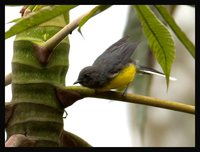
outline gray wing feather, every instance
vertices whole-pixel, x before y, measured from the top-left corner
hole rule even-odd
[[[130,58],[136,48],[139,42],[135,43],[128,41],[128,37],[126,37],[121,39],[112,45],[107,49],[106,49],[104,53],[102,54],[94,61],[93,66],[97,66],[103,75],[104,74],[105,74],[109,76],[118,72],[126,65],[131,62],[131,58]]]

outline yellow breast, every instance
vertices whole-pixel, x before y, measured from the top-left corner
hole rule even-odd
[[[108,83],[102,88],[98,90],[102,90],[102,91],[104,90],[117,89],[125,87],[132,81],[133,81],[134,78],[136,73],[136,68],[134,64],[129,64],[129,65],[125,67]]]

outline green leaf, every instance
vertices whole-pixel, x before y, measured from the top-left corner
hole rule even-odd
[[[166,76],[166,81],[167,87],[168,89],[169,82],[169,78],[172,64],[174,60],[175,54],[174,42],[170,34],[170,33],[163,23],[157,18],[148,6],[144,5],[135,5],[134,8],[143,27],[144,33],[152,50],[154,55],[161,66]]]
[[[20,17],[21,18],[17,18],[12,20],[7,23],[10,23],[18,22],[23,18]]]
[[[189,39],[186,35],[176,23],[172,16],[169,13],[166,8],[160,5],[155,5],[155,7],[159,12],[163,18],[167,23],[176,35],[178,38],[187,49],[189,52],[193,57],[194,59],[195,57],[195,49],[194,45]]]
[[[28,29],[33,27],[50,20],[62,14],[63,14],[73,8],[77,6],[75,5],[51,5],[53,6],[48,6],[41,9],[40,11],[34,12],[31,14],[23,18],[9,29],[5,34],[5,38],[7,39],[8,38],[24,31]]]
[[[102,12],[111,6],[112,5],[101,5],[97,6],[91,10],[89,14],[87,16],[83,17],[79,24],[79,26],[78,30],[81,34],[81,28],[89,19],[98,14]]]

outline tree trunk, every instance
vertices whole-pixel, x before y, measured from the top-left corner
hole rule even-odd
[[[54,19],[17,35],[14,44],[14,50],[12,62],[12,99],[11,104],[14,105],[14,109],[12,115],[7,123],[6,129],[7,135],[7,140],[11,136],[17,134],[22,134],[26,136],[31,138],[36,141],[36,147],[54,147],[61,146],[60,141],[61,136],[63,129],[63,116],[64,108],[58,100],[56,96],[55,91],[54,85],[63,86],[65,85],[65,78],[68,68],[68,64],[69,42],[67,37],[56,47],[50,57],[49,62],[45,66],[40,63],[37,58],[34,45],[40,46],[42,44],[60,30],[64,26],[68,23],[68,13],[55,18]]]

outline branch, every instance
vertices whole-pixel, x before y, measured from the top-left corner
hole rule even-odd
[[[9,74],[5,76],[5,86],[9,85],[10,83],[11,85],[12,79],[12,73],[9,73]]]
[[[89,10],[88,12],[82,15],[67,25],[52,37],[45,42],[43,46],[44,47],[49,50],[53,50],[68,34],[72,33],[73,30],[78,27],[79,24],[83,17],[87,16],[90,12]]]
[[[83,18],[89,14],[91,10],[86,13],[82,15],[67,25],[52,37],[42,44],[41,46],[35,45],[34,48],[36,51],[37,58],[39,59],[40,63],[44,65],[48,63],[49,58],[52,52],[57,45],[69,34],[72,33],[73,30],[78,27],[80,22],[82,19]]]
[[[62,94],[63,96],[63,91],[67,91],[65,92],[69,93],[69,90],[72,91],[79,93],[81,97],[91,97],[105,99],[116,100],[124,102],[140,104],[146,105],[168,109],[186,113],[195,114],[195,106],[184,104],[180,102],[171,101],[167,100],[160,99],[152,97],[139,95],[134,94],[130,94],[122,95],[122,93],[113,91],[102,92],[98,92],[92,89],[86,88],[87,87],[75,86],[69,86],[65,87],[56,87],[60,90],[62,90]],[[57,93],[59,94],[58,90]],[[66,97],[67,99],[67,96]]]

